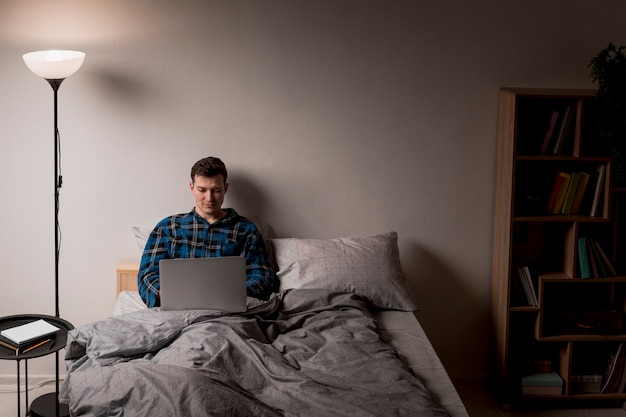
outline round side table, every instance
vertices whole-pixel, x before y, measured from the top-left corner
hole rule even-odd
[[[17,415],[20,417],[21,412],[20,389],[20,362],[24,359],[25,391],[26,415],[30,413],[32,417],[45,416],[69,416],[69,410],[67,405],[58,403],[59,387],[59,351],[66,346],[67,338],[67,332],[74,328],[72,324],[65,320],[53,316],[34,314],[25,314],[0,317],[0,331],[42,319],[56,326],[60,329],[54,336],[51,341],[26,352],[17,354],[12,350],[0,345],[0,360],[15,360],[17,364]],[[46,394],[34,400],[29,411],[28,402],[28,359],[31,359],[48,355],[55,352],[56,366],[56,388],[55,393]]]

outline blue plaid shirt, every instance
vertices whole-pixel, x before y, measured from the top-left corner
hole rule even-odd
[[[194,211],[171,216],[164,219],[157,224],[149,236],[142,256],[138,278],[139,294],[148,307],[160,306],[159,293],[160,286],[159,277],[159,263],[160,259],[232,256],[242,256],[246,257],[247,294],[255,298],[268,299],[272,292],[277,292],[279,288],[279,281],[272,268],[270,259],[263,238],[253,222],[239,215],[232,209],[224,209],[227,215],[211,224]]]

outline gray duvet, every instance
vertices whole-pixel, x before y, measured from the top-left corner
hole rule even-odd
[[[67,375],[61,390],[61,402],[68,403],[72,416],[311,416],[441,416],[448,415],[433,400],[418,376],[400,361],[392,347],[382,340],[365,301],[355,294],[320,290],[288,290],[265,302],[253,302],[245,314],[230,315],[208,310],[178,311],[162,311],[151,309],[110,318],[77,328],[69,333],[66,357]]]

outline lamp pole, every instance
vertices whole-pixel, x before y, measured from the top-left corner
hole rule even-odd
[[[64,78],[58,79],[46,79],[53,89],[54,111],[54,203],[54,237],[55,241],[54,245],[55,249],[55,304],[55,317],[60,318],[59,303],[59,264],[60,252],[59,229],[59,199],[60,189],[62,185],[62,178],[59,171],[59,141],[58,118],[58,90]],[[55,390],[57,398],[55,400],[55,416],[60,417],[60,404],[58,400],[59,386],[59,360],[58,351],[55,354],[55,371],[56,376],[55,381]]]
[[[58,118],[58,90],[64,78],[58,79],[46,79],[52,88],[54,97],[54,200],[55,204],[54,213],[54,224],[55,230],[54,234],[55,262],[55,317],[60,317],[59,304],[59,261],[60,253],[59,230],[59,199],[60,189],[62,185],[62,177],[59,172],[59,141]]]

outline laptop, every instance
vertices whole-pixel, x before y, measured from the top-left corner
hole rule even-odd
[[[160,279],[160,290],[161,310],[211,309],[227,312],[246,312],[246,269],[245,258],[241,256],[231,256],[229,257],[188,258],[167,259],[159,261]]]

